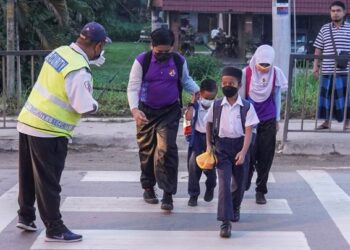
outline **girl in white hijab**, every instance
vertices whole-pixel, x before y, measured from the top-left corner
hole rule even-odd
[[[252,145],[250,155],[250,168],[249,179],[247,182],[247,189],[249,189],[254,169],[255,168],[257,172],[256,189],[256,204],[266,204],[265,194],[268,192],[267,187],[267,182],[274,156],[276,141],[276,135],[278,128],[278,122],[280,119],[281,97],[281,92],[287,90],[288,86],[288,82],[282,70],[274,65],[275,51],[270,45],[263,45],[258,47],[247,67],[243,69],[242,86],[240,90],[240,94],[252,103],[255,109],[260,121],[257,127],[257,132],[255,141]]]

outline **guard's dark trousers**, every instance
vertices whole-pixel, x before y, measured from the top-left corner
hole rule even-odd
[[[199,196],[200,192],[200,186],[199,181],[203,171],[207,178],[205,183],[207,191],[208,190],[214,189],[216,185],[216,169],[202,171],[198,166],[196,162],[196,157],[206,151],[206,134],[195,131],[195,138],[192,147],[188,147],[188,170],[189,174],[188,191],[189,196]]]
[[[243,146],[244,137],[235,139],[227,138],[217,138],[215,144],[216,147],[215,152],[218,161],[217,166],[217,171],[219,183],[219,189],[218,212],[217,219],[220,221],[232,221],[233,217],[234,209],[240,207],[244,194],[246,183],[248,177],[249,159],[249,153],[247,153],[244,164],[236,166],[235,163],[235,158],[238,152],[240,152]]]
[[[152,188],[158,182],[158,187],[168,193],[175,194],[177,190],[178,162],[178,150],[176,142],[180,117],[181,119],[181,109],[179,103],[176,103],[167,107],[159,109],[153,109],[142,104],[141,103],[139,109],[144,112],[149,121],[146,125],[137,126],[137,140],[139,148],[139,155],[141,166],[141,176],[140,180],[143,189]]]
[[[60,233],[64,228],[59,208],[60,204],[60,194],[61,190],[60,181],[61,175],[64,168],[67,150],[68,139],[64,137],[50,138],[43,138],[35,137],[20,133],[19,136],[19,194],[18,199],[19,207],[18,214],[20,218],[30,222],[35,220],[35,211],[34,204],[36,198],[41,219],[44,223],[47,229],[47,234],[53,234]]]

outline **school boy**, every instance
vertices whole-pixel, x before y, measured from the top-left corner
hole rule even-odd
[[[215,150],[215,154],[217,158],[217,165],[216,165],[219,183],[218,212],[217,219],[223,223],[220,227],[220,236],[226,238],[231,237],[231,221],[235,222],[240,220],[240,206],[243,198],[248,172],[248,151],[251,141],[253,125],[258,124],[259,120],[253,106],[239,96],[238,90],[241,86],[242,70],[232,67],[227,67],[223,69],[221,76],[221,85],[224,98],[215,101],[209,110],[205,118],[207,125],[207,151]]]
[[[201,82],[200,89],[199,99],[194,94],[185,112],[185,119],[191,122],[192,131],[188,139],[189,143],[188,152],[188,160],[187,158],[189,178],[188,187],[188,193],[190,197],[188,202],[188,206],[197,206],[197,202],[200,191],[200,186],[199,181],[203,171],[207,178],[205,183],[206,189],[204,199],[207,203],[213,200],[214,193],[214,189],[216,185],[216,169],[202,171],[204,170],[199,168],[196,162],[196,157],[206,151],[206,123],[204,119],[217,94],[217,83],[211,79],[206,79]]]

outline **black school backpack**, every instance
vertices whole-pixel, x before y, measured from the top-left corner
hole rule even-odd
[[[212,136],[212,140],[215,144],[215,139],[218,138],[219,134],[220,121],[222,109],[222,105],[221,105],[223,98],[219,98],[221,99],[217,99],[214,101],[213,112],[213,125]],[[240,107],[241,125],[242,124],[243,131],[245,131],[245,123],[247,114],[250,108],[250,102],[245,99],[241,98],[243,104],[244,105]]]
[[[179,54],[174,52],[171,53],[174,60],[175,64],[178,74],[178,80],[177,85],[179,93],[179,101],[181,108],[182,106],[182,82],[181,82],[183,70],[183,63],[181,58]],[[147,51],[149,52],[146,52],[145,56],[142,62],[142,72],[143,70],[142,80],[144,80],[144,78],[149,68],[151,61],[152,55],[152,51]]]

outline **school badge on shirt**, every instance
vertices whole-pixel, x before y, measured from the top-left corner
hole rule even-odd
[[[177,74],[176,73],[175,69],[171,69],[169,73],[170,76],[173,77]]]

